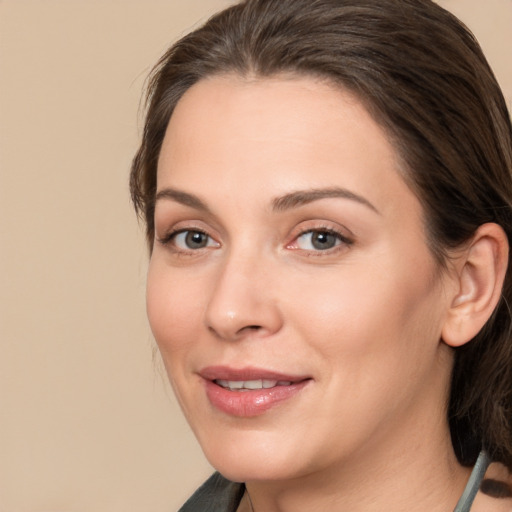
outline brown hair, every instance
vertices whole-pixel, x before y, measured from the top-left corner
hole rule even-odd
[[[205,77],[229,73],[267,77],[282,73],[292,73],[321,77],[355,94],[386,131],[402,160],[405,178],[422,203],[425,213],[429,244],[440,265],[446,263],[447,249],[456,247],[469,239],[479,226],[487,222],[498,222],[512,241],[512,129],[505,101],[493,74],[476,40],[460,21],[430,0],[246,0],[221,12],[171,47],[154,69],[148,85],[146,119],[142,143],[133,161],[130,184],[134,206],[145,220],[150,250],[153,244],[157,161],[167,125],[176,104],[188,88]],[[500,303],[484,328],[472,341],[456,351],[448,413],[454,449],[462,464],[472,464],[483,445],[494,459],[512,466],[512,356],[510,303],[512,292],[512,277],[508,271]]]

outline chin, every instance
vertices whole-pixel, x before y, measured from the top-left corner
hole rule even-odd
[[[212,466],[227,479],[237,482],[272,480],[280,480],[292,478],[299,472],[296,445],[294,450],[284,442],[274,439],[268,434],[264,436],[260,433],[248,432],[242,432],[223,436],[224,440],[219,439],[206,442],[200,442],[206,457]]]
[[[255,460],[245,460],[247,461],[235,460],[227,458],[223,460],[210,460],[210,462],[215,469],[226,478],[234,482],[277,481],[290,479],[299,476],[292,473],[288,464],[281,466],[270,458]]]

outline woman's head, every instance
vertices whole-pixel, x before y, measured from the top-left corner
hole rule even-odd
[[[183,95],[195,84],[229,75],[248,82],[283,77],[299,81],[305,78],[335,88],[362,104],[386,135],[396,154],[397,171],[421,203],[425,239],[438,268],[446,269],[455,250],[471,240],[479,227],[487,223],[498,223],[510,239],[512,232],[511,216],[512,190],[510,175],[512,167],[512,134],[506,106],[498,86],[475,40],[455,18],[430,1],[416,0],[355,1],[327,0],[249,0],[224,11],[171,48],[156,68],[149,85],[148,108],[143,142],[133,164],[131,184],[135,205],[145,218],[150,248],[155,236],[154,214],[157,186],[157,166],[169,120]],[[456,349],[449,413],[455,450],[461,461],[471,463],[482,443],[497,457],[512,464],[512,442],[510,437],[512,349],[509,337],[510,319],[507,303],[512,292],[510,277],[506,277],[503,297],[489,322],[472,341]]]

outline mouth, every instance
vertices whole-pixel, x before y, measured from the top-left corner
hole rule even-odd
[[[204,380],[207,398],[213,407],[226,414],[239,417],[251,417],[260,415],[280,404],[291,399],[300,393],[313,380],[308,376],[295,376],[277,373],[255,368],[236,369],[225,367],[209,367],[201,370],[200,375]]]
[[[292,381],[282,381],[262,379],[241,381],[242,380],[229,380],[217,379],[213,381],[213,382],[225,389],[229,389],[231,391],[235,391],[244,392],[253,390],[266,389],[271,389],[277,386],[290,386],[292,383]]]

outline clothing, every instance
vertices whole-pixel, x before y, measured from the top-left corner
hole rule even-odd
[[[235,483],[228,480],[223,477],[218,473],[214,473],[193,495],[180,509],[179,512],[236,512],[245,491],[245,485],[241,483]]]
[[[236,512],[245,491],[245,484],[231,482],[223,477],[218,473],[214,473],[194,494],[182,507],[178,512]],[[471,506],[490,463],[490,459],[485,451],[482,451],[479,456],[466,486],[459,501],[455,507],[454,512],[470,512]]]
[[[474,499],[479,489],[488,467],[491,461],[488,455],[485,451],[481,451],[465,488],[453,512],[469,512]]]

